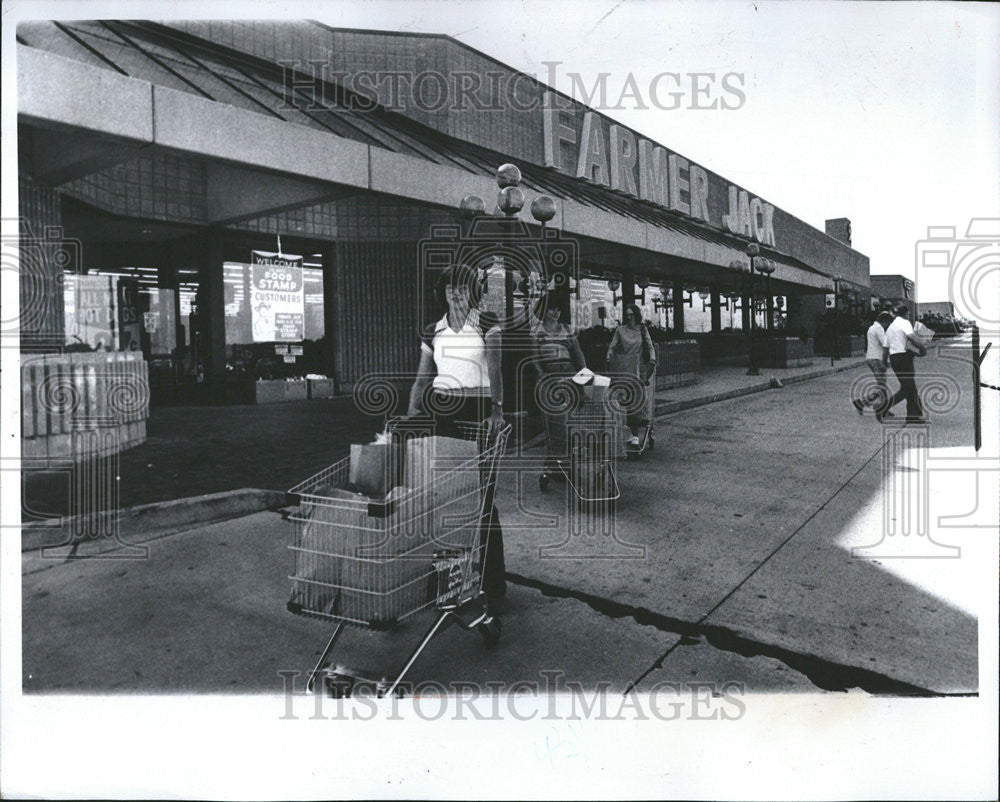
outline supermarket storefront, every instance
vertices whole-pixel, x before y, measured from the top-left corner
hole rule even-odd
[[[742,187],[492,59],[447,37],[336,30],[314,23],[235,22],[173,23],[72,22],[22,24],[17,31],[21,239],[44,258],[22,260],[22,350],[39,354],[127,353],[146,365],[153,404],[252,402],[257,380],[326,375],[342,393],[371,371],[411,372],[417,360],[416,336],[431,308],[421,250],[432,233],[449,229],[460,241],[468,232],[457,203],[470,193],[494,203],[496,166],[510,161],[522,168],[525,209],[542,193],[556,199],[556,213],[547,230],[573,245],[570,263],[550,267],[564,276],[565,303],[576,328],[613,325],[625,303],[639,302],[649,320],[675,332],[741,330],[751,320],[809,328],[836,276],[841,287],[868,290],[868,259],[849,247],[849,226],[819,231]],[[426,106],[412,88],[388,97],[379,84],[363,102],[329,76],[367,70],[432,70],[448,78],[458,62],[465,74],[498,71],[518,80],[519,108],[505,107],[488,81],[477,90],[482,104]],[[765,298],[763,281],[752,292],[743,273],[750,241],[772,268]],[[330,72],[297,72],[319,52],[329,59]],[[516,280],[499,295],[506,304],[521,301]],[[542,237],[540,227],[524,212],[526,237]]]

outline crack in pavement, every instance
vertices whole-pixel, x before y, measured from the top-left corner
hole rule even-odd
[[[693,623],[654,612],[647,608],[624,604],[594,595],[508,572],[507,576],[513,582],[535,588],[547,595],[580,600],[596,611],[613,618],[631,617],[638,623],[683,636],[635,680],[631,681],[625,693],[635,689],[641,681],[654,671],[661,668],[667,658],[678,646],[691,644],[684,637],[702,636],[714,647],[746,657],[763,656],[777,659],[805,676],[820,689],[828,691],[845,691],[856,687],[873,694],[907,696],[950,696],[897,680],[877,672],[830,661],[820,657],[749,639],[726,627],[706,624],[706,620],[727,601],[842,492],[888,445],[888,441],[881,445],[815,510],[709,610]],[[892,434],[890,441],[898,435]]]
[[[806,677],[820,689],[828,691],[845,691],[855,687],[872,694],[883,695],[928,697],[949,696],[954,694],[939,693],[888,677],[873,671],[837,663],[813,655],[803,654],[774,645],[751,640],[725,627],[701,623],[704,619],[694,623],[655,612],[647,608],[615,602],[601,597],[552,584],[507,571],[506,578],[512,583],[538,590],[545,596],[581,601],[600,614],[615,619],[630,617],[639,624],[681,636],[680,640],[675,644],[639,677],[630,682],[623,694],[629,693],[652,671],[662,667],[663,662],[678,645],[692,645],[691,638],[703,638],[714,648],[748,657],[764,656],[778,660]]]

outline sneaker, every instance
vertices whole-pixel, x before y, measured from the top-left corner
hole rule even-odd
[[[856,410],[859,415],[863,415],[864,405],[862,401],[857,399],[853,399],[852,403]]]

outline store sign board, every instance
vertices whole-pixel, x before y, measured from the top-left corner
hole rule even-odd
[[[304,339],[304,288],[302,268],[283,264],[252,264],[251,271],[250,301],[252,316],[253,342],[297,342]]]
[[[773,219],[775,207],[735,186],[710,181],[708,172],[700,166],[616,124],[596,112],[586,111],[580,116],[553,92],[547,92],[542,110],[545,166],[654,204],[732,233],[751,238],[762,244],[775,246]]]
[[[116,342],[116,326],[114,278],[110,276],[65,274],[64,293],[66,345],[85,344],[98,351],[114,351]]]
[[[119,335],[119,351],[141,351],[141,326],[139,308],[139,286],[137,281],[130,279],[118,278],[116,290],[118,331]]]
[[[279,252],[270,252],[254,250],[251,253],[251,265],[260,265],[286,267],[302,267],[304,260],[302,255],[283,254]]]

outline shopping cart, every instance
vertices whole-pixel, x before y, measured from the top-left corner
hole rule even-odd
[[[613,461],[621,449],[622,413],[604,388],[583,388],[568,380],[549,377],[549,388],[541,393],[557,400],[557,405],[542,404],[550,457],[539,479],[539,489],[545,493],[553,479],[565,481],[581,502],[606,509],[617,501],[621,494],[613,468]]]
[[[364,681],[380,697],[393,692],[435,634],[447,623],[458,623],[467,630],[477,630],[491,646],[500,636],[500,620],[486,613],[482,568],[489,540],[489,517],[493,507],[498,464],[505,451],[510,425],[490,436],[487,424],[457,423],[463,439],[477,442],[477,456],[464,462],[442,458],[429,465],[424,483],[376,503],[353,495],[346,489],[351,459],[342,460],[288,490],[289,502],[298,508],[285,517],[295,525],[290,547],[293,556],[292,593],[287,609],[294,614],[335,622],[334,631],[309,677],[307,688],[311,693],[320,677],[327,692],[338,696],[349,695],[356,684]],[[396,675],[371,676],[328,661],[346,625],[376,630],[391,628],[421,611],[434,609],[438,615]]]

